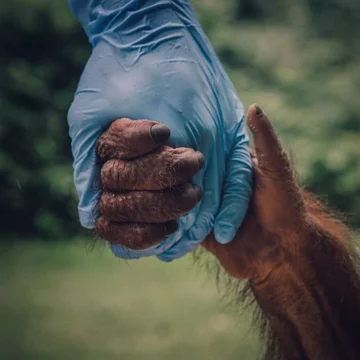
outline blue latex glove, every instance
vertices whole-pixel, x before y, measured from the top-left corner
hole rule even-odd
[[[99,190],[97,185],[100,173],[95,152],[95,143],[100,134],[117,118],[126,117],[133,119],[151,119],[167,125],[171,130],[170,146],[177,147],[182,146],[200,150],[207,160],[204,167],[193,180],[203,189],[203,199],[191,212],[179,220],[179,230],[162,243],[150,249],[129,251],[120,245],[112,245],[112,250],[117,256],[125,258],[137,258],[156,254],[161,260],[170,261],[183,255],[199,244],[214,227],[216,241],[226,243],[232,240],[245,215],[251,195],[251,163],[248,151],[248,138],[245,128],[243,107],[232,85],[202,29],[188,1],[182,0],[70,0],[69,4],[74,14],[85,30],[93,49],[91,56],[84,70],[68,115],[72,146],[75,183],[79,198],[79,213],[81,224],[88,228],[94,227]]]

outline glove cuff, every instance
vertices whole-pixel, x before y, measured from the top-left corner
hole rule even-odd
[[[115,34],[114,38],[120,43],[122,40],[122,35],[127,36],[142,33],[150,28],[157,28],[168,25],[170,28],[173,24],[173,21],[188,25],[193,23],[196,17],[190,4],[189,0],[145,0],[141,1],[137,0],[68,0],[68,4],[72,12],[84,29],[92,45],[94,45],[99,37]]]

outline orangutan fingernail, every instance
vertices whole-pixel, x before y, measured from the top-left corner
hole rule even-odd
[[[199,168],[199,170],[202,169],[205,163],[205,159],[203,154],[200,152],[196,152],[198,160]]]
[[[167,141],[170,136],[170,130],[166,125],[160,124],[156,124],[152,126],[150,130],[150,133],[153,139],[156,144],[163,144]]]
[[[169,236],[178,230],[178,224],[176,220],[172,220],[163,224],[164,235]]]
[[[260,117],[264,114],[262,109],[257,105],[255,106],[256,108],[256,116],[259,117]]]

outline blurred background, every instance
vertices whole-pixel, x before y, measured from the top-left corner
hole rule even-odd
[[[70,146],[67,130],[66,114],[82,70],[91,50],[83,32],[72,16],[64,0],[14,0],[0,3],[0,31],[1,41],[0,72],[0,318],[0,359],[26,360],[69,359],[137,360],[168,359],[255,359],[259,344],[250,327],[249,316],[238,317],[219,300],[214,281],[193,266],[190,256],[167,265],[154,259],[146,259],[136,262],[125,262],[114,258],[106,248],[81,229],[77,221],[75,192],[73,188]],[[309,188],[324,198],[330,206],[346,215],[348,223],[356,230],[360,225],[360,1],[354,0],[194,0],[193,4],[204,28],[236,87],[245,107],[256,101],[270,114],[282,141],[290,151],[302,178]]]

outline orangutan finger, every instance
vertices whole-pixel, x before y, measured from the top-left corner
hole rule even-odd
[[[255,149],[251,147],[250,149],[249,147],[249,151],[251,159],[253,166],[254,167],[258,168],[259,166],[259,165]]]
[[[104,189],[112,191],[127,190],[160,190],[171,187],[185,182],[190,179],[201,169],[204,164],[204,157],[201,153],[188,148],[178,148],[174,149],[167,146],[163,146],[149,154],[130,160],[109,160],[103,166],[101,172],[101,180]]]
[[[130,159],[150,152],[162,145],[166,143],[170,135],[170,129],[165,125],[149,120],[133,120],[126,118],[122,118],[114,121],[110,126],[99,138],[96,146],[97,152],[102,162],[111,159]]]
[[[110,221],[101,215],[97,220],[95,230],[98,236],[114,244],[120,244],[130,249],[140,250],[141,249],[146,249],[158,244],[164,240],[178,229],[178,225],[176,220],[172,220],[168,222],[162,223],[119,223]]]
[[[120,222],[133,222],[162,223],[179,218],[189,212],[201,200],[202,192],[200,187],[189,183],[185,183],[172,189],[167,189],[163,191],[133,191],[121,193],[116,193],[104,192],[101,197],[100,202],[100,214],[109,220]]]
[[[255,104],[250,106],[247,115],[247,123],[253,136],[256,153],[256,157],[258,161],[259,167],[263,172],[270,173],[283,178],[291,178],[290,162],[278,139],[274,129],[267,115]]]

